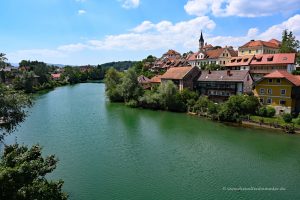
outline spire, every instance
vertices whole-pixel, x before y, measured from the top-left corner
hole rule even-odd
[[[201,29],[201,33],[200,37],[199,42],[203,42],[204,44],[203,33],[202,35],[202,31]]]
[[[199,41],[199,51],[202,51],[204,44],[204,40],[202,32],[202,31],[201,29],[201,33]]]

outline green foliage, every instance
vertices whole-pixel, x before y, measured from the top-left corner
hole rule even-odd
[[[161,109],[160,99],[160,95],[156,92],[148,91],[146,91],[143,96],[139,97],[140,106],[144,108],[157,109]]]
[[[221,108],[219,114],[220,119],[224,121],[229,121],[231,122],[240,121],[241,117],[245,115],[254,114],[255,114],[259,107],[259,101],[255,96],[241,95],[236,95],[230,97],[227,102],[224,103]]]
[[[121,61],[117,62],[111,62],[99,65],[98,66],[98,67],[102,67],[105,70],[111,68],[113,68],[119,71],[124,71],[132,67],[136,62],[137,61]]]
[[[1,158],[0,167],[0,199],[13,200],[29,200],[33,199],[48,200],[67,200],[67,195],[62,192],[63,181],[47,181],[45,176],[50,173],[56,168],[57,160],[54,156],[49,156],[45,158],[42,157],[41,148],[40,146],[36,145],[30,148],[16,144],[15,145],[5,146],[4,152]]]
[[[138,101],[133,99],[129,100],[129,101],[125,103],[125,105],[133,108],[137,108],[138,106]]]
[[[269,106],[263,106],[259,108],[257,112],[258,115],[264,117],[270,117],[270,118],[275,116],[276,111],[273,107]]]
[[[163,109],[168,110],[169,110],[170,105],[172,108],[172,104],[174,103],[178,90],[175,84],[171,81],[167,81],[166,83],[163,83],[159,86],[158,91],[158,92],[160,96],[160,102],[162,106]]]
[[[1,70],[2,69],[4,69],[6,67],[7,63],[6,64],[7,58],[5,56],[7,55],[3,53],[0,53],[0,80],[1,82],[5,83],[5,72]]]
[[[124,99],[121,94],[120,86],[122,79],[122,74],[115,69],[114,68],[110,68],[107,72],[104,79],[106,86],[106,93],[111,102],[120,102],[124,100]]]
[[[206,65],[202,68],[205,70],[212,70],[210,71],[219,70],[224,70],[224,67],[221,66],[217,64],[209,64],[207,65]]]
[[[291,123],[293,118],[292,119],[292,115],[288,113],[286,113],[282,115],[283,120],[287,123]]]
[[[2,141],[5,135],[14,131],[15,127],[20,123],[24,121],[26,116],[26,112],[25,109],[29,106],[31,106],[31,101],[29,97],[21,92],[17,92],[1,84],[0,85],[0,141]]]
[[[287,29],[285,29],[282,34],[282,43],[280,49],[280,53],[297,53],[297,49],[300,47],[299,42],[300,41],[296,39],[291,30],[289,33]]]
[[[122,83],[120,84],[120,88],[121,94],[126,102],[133,99],[133,100],[137,100],[139,96],[141,96],[143,91],[142,88],[138,82],[138,77],[136,73],[133,68],[130,68],[124,75],[122,79]]]
[[[295,123],[298,125],[300,125],[300,113],[296,119],[295,118]]]

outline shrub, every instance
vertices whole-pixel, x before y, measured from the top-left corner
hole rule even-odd
[[[286,113],[282,115],[283,120],[287,123],[288,123],[292,122],[292,118],[291,114],[287,113]]]
[[[138,102],[137,101],[132,99],[133,100],[128,100],[130,101],[126,102],[126,106],[128,106],[134,108],[138,107]]]
[[[273,107],[269,106],[267,106],[266,109],[266,116],[269,117],[273,117],[275,115],[276,111]]]
[[[267,115],[267,108],[265,106],[261,106],[263,107],[260,107],[257,113],[259,116],[263,117]]]

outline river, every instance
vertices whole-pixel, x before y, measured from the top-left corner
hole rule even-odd
[[[16,140],[20,143],[28,145],[39,143],[44,147],[44,154],[55,154],[59,159],[58,167],[49,178],[57,179],[61,178],[65,181],[64,190],[69,193],[72,200],[164,200],[223,199],[286,199],[291,200],[300,198],[300,135],[288,135],[278,132],[256,129],[234,127],[184,114],[128,108],[122,104],[110,103],[105,97],[105,88],[104,84],[87,83],[57,88],[49,93],[38,96],[34,105],[30,110],[30,115],[12,136],[7,138],[8,143]],[[253,191],[261,187],[268,189],[263,191]]]

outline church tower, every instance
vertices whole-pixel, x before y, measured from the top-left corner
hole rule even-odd
[[[201,51],[202,50],[204,45],[204,41],[202,32],[201,30],[201,35],[199,41],[199,51]]]

